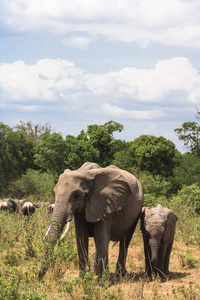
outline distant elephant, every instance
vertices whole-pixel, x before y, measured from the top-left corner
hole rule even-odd
[[[1,203],[0,204],[0,210],[8,210],[12,212],[18,212],[18,207],[16,203],[13,199],[2,199]]]
[[[97,274],[101,276],[108,264],[108,249],[110,240],[115,241],[120,241],[118,261],[116,267],[117,274],[126,275],[125,265],[128,247],[140,216],[143,203],[143,193],[141,185],[134,175],[115,166],[110,166],[106,168],[102,168],[95,163],[91,163],[87,162],[75,171],[66,170],[59,178],[58,182],[55,187],[55,205],[50,226],[45,237],[45,242],[52,242],[55,244],[59,238],[65,224],[69,225],[74,215],[77,247],[79,258],[79,269],[83,271],[88,263],[88,245],[89,237],[94,237],[96,249],[94,266],[95,265]],[[45,261],[41,264],[40,276],[43,276],[47,270]]]
[[[157,271],[162,278],[169,274],[169,261],[173,243],[175,231],[176,223],[178,219],[174,212],[166,207],[164,207],[158,203],[157,207],[151,208],[145,208],[141,215],[141,228],[143,235],[144,244],[145,260],[145,266],[146,272],[149,277],[152,277],[153,273],[157,276]]]
[[[40,206],[39,204],[35,204],[33,203],[28,199],[24,200],[21,200],[21,205],[22,213],[24,216],[28,216],[28,217],[32,215],[34,212],[35,214],[35,208],[41,207]]]
[[[48,205],[47,212],[49,214],[53,213],[54,207],[55,207],[55,203],[52,203]]]

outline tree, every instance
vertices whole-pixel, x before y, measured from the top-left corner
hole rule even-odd
[[[142,171],[148,171],[154,175],[160,175],[166,178],[173,175],[173,170],[177,162],[176,157],[178,151],[176,150],[173,142],[161,136],[157,137],[150,135],[141,135],[140,137],[135,139],[132,143],[131,148],[131,152],[134,159],[137,167]]]
[[[44,125],[37,124],[35,125],[31,122],[33,121],[23,121],[21,120],[19,125],[14,126],[13,129],[18,132],[22,134],[26,139],[31,141],[35,143],[41,142],[44,136],[52,134],[51,133],[51,127],[48,123]]]
[[[128,171],[132,173],[133,171],[133,166],[137,165],[136,164],[136,161],[134,156],[133,155],[132,151],[131,146],[133,142],[125,142],[121,145],[120,150],[121,151],[117,151],[114,155],[114,159],[112,163],[120,168]]]
[[[199,184],[200,182],[200,161],[198,156],[193,154],[194,153],[187,152],[181,156],[179,165],[176,168],[175,166],[174,172],[173,183],[177,185],[178,189],[180,189],[185,185],[191,185],[197,183]]]
[[[200,126],[198,126],[197,122],[184,122],[181,128],[177,128],[173,130],[178,134],[179,140],[183,140],[184,142],[184,146],[185,146],[187,150],[191,151],[193,153],[197,153],[195,154],[200,155],[200,141],[199,137],[200,131]]]
[[[99,153],[98,149],[95,148],[84,132],[85,131],[81,131],[81,133],[76,137],[69,135],[66,136],[66,151],[65,164],[67,168],[74,170],[79,168],[84,162],[88,161],[93,162],[97,162],[99,158]]]
[[[27,140],[19,133],[14,131],[8,126],[0,122],[0,189],[2,193],[12,180],[19,178],[23,173],[25,173],[28,168],[34,168],[33,155],[33,143]]]
[[[52,135],[48,135],[44,136],[42,141],[41,142],[36,144],[34,149],[35,153],[34,158],[35,164],[41,169],[46,172],[50,171],[51,172],[56,175],[57,175],[61,174],[64,170],[66,166],[65,167],[66,147],[66,143],[62,136],[60,134],[54,133]]]
[[[99,152],[99,158],[97,163],[103,167],[110,165],[114,157],[114,155],[117,150],[117,145],[119,145],[119,141],[114,138],[113,133],[117,131],[120,132],[124,129],[123,125],[113,121],[109,121],[103,125],[89,125],[86,132],[86,136],[88,136],[92,144]]]

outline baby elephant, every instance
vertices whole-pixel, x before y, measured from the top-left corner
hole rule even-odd
[[[176,223],[178,219],[174,212],[166,207],[164,207],[158,203],[157,207],[144,209],[141,215],[141,228],[143,235],[144,244],[145,262],[145,267],[147,275],[151,278],[153,273],[157,276],[157,271],[162,279],[169,274],[169,261],[173,243]]]

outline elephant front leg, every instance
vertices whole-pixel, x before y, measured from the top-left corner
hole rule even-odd
[[[166,277],[165,274],[166,276],[165,272],[164,267],[166,255],[166,246],[164,242],[162,242],[159,250],[158,259],[158,263],[157,268],[160,278],[163,279]]]
[[[145,250],[145,269],[146,275],[150,278],[152,277],[153,271],[153,267],[151,263],[151,253],[149,249],[149,252],[146,248]]]
[[[89,236],[88,231],[87,224],[83,222],[82,218],[79,216],[77,217],[76,215],[75,220],[76,238],[77,247],[79,259],[79,269],[80,271],[84,271],[86,268],[86,266],[89,266],[88,255],[88,248]]]
[[[77,245],[78,254],[79,258],[79,269],[80,271],[84,271],[89,264],[88,259],[88,238],[82,235],[78,235],[76,239]]]
[[[166,254],[164,264],[164,271],[165,275],[169,275],[170,271],[169,273],[169,264],[170,256],[172,248],[173,243],[174,242],[170,243],[166,251]]]
[[[95,250],[93,256],[93,260],[92,269],[95,273],[96,275],[97,273],[97,264],[98,266],[97,259],[98,259],[97,256],[97,250],[95,245]]]
[[[108,249],[110,238],[110,222],[108,222],[105,220],[101,220],[97,222],[96,221],[94,228],[94,237],[96,249],[96,256],[95,261],[96,259],[96,266],[97,274],[100,278],[101,277],[108,265]]]

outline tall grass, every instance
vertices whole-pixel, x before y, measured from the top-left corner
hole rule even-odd
[[[110,278],[106,272],[99,284],[95,274],[89,270],[80,277],[79,276],[77,251],[75,241],[75,233],[73,223],[68,236],[55,247],[55,251],[49,251],[48,257],[49,267],[48,271],[41,281],[38,275],[43,254],[46,249],[44,248],[43,237],[49,225],[51,217],[47,213],[47,207],[43,204],[29,220],[25,217],[19,214],[14,214],[3,211],[0,211],[0,300],[43,299],[52,300],[73,299],[145,299],[151,300],[160,299],[200,299],[200,286],[172,286],[163,294],[160,280],[157,279],[153,282],[148,282],[144,273],[144,257],[143,252],[142,237],[138,226],[130,246],[127,264],[128,275],[124,278],[119,278],[110,282]],[[182,243],[182,232],[180,229],[176,237],[177,242],[174,247],[173,251],[173,255],[179,258],[180,264],[178,271],[175,273],[172,272],[171,279],[175,280],[179,278],[179,272],[184,263],[189,268],[196,268],[199,272],[199,257],[195,257],[196,254],[188,249],[184,250],[177,244]],[[110,242],[110,252],[112,252],[112,256],[110,260],[110,271],[114,272],[118,251],[118,246]],[[91,261],[94,245],[91,241],[90,254]],[[189,265],[189,260],[192,265]]]

